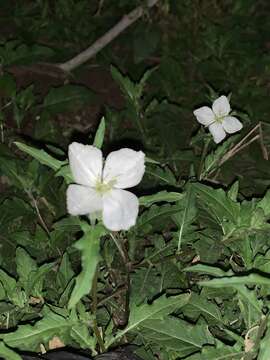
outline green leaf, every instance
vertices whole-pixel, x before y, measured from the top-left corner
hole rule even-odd
[[[195,319],[196,319],[201,315],[202,315],[209,321],[213,321],[219,324],[223,322],[220,310],[218,306],[213,302],[210,301],[205,297],[201,294],[199,295],[195,293],[192,293],[191,297],[188,304],[183,308],[184,313],[187,314],[185,313],[191,314],[192,319],[193,318],[195,314]]]
[[[0,356],[6,360],[22,360],[21,356],[13,351],[14,350],[9,349],[4,343],[4,342],[1,341],[0,344]]]
[[[111,67],[111,73],[114,80],[120,85],[121,89],[123,92],[131,101],[132,102],[136,101],[138,98],[138,92],[136,88],[136,84],[132,82],[128,76],[125,76],[121,74],[121,73],[116,67],[112,66]]]
[[[73,245],[82,252],[81,259],[82,272],[76,277],[76,283],[71,295],[68,306],[68,308],[72,308],[76,306],[76,305],[83,296],[89,294],[91,290],[92,286],[92,282],[94,277],[97,265],[100,259],[99,249],[100,247],[100,238],[106,234],[107,232],[103,226],[99,225],[93,227],[85,226],[84,233],[83,237]]]
[[[197,264],[192,266],[184,268],[183,271],[188,272],[197,272],[214,276],[218,277],[229,276],[235,274],[230,270],[227,272],[226,272],[221,269],[217,267],[201,264]]]
[[[218,287],[230,286],[239,285],[266,285],[270,286],[270,279],[261,275],[257,274],[248,274],[250,275],[242,276],[233,276],[229,277],[229,276],[224,277],[207,281],[201,281],[199,284],[203,286]]]
[[[71,332],[71,337],[75,340],[78,345],[79,343],[80,348],[89,350],[90,348],[94,353],[95,349],[96,341],[94,337],[90,335],[88,326],[85,324],[79,324],[74,326],[73,325]]]
[[[16,250],[16,262],[17,272],[19,276],[19,280],[25,290],[26,286],[29,280],[29,276],[32,271],[36,271],[37,269],[37,265],[34,259],[33,260],[29,254],[23,249],[23,248],[19,247]]]
[[[74,182],[74,180],[71,171],[70,166],[69,164],[65,164],[56,172],[55,176],[57,177],[62,176],[65,180],[66,184],[70,184],[70,183]]]
[[[177,296],[167,297],[164,295],[155,300],[152,304],[148,304],[136,305],[135,302],[131,302],[130,309],[130,313],[128,325],[124,329],[117,332],[114,336],[110,335],[106,341],[106,347],[108,347],[115,342],[121,338],[122,336],[131,331],[139,330],[139,327],[143,326],[143,325],[146,320],[157,319],[161,319],[175,310],[180,308],[187,304],[190,298],[190,294],[182,294]]]
[[[68,284],[74,276],[75,275],[70,262],[69,257],[67,253],[64,253],[63,257],[58,270],[56,280],[57,284],[59,284],[60,288],[64,290]]]
[[[192,355],[186,358],[186,360],[240,360],[244,358],[245,352],[239,344],[236,344],[233,346],[226,345],[219,341],[216,341],[216,345],[215,347],[207,345],[203,347],[202,352]]]
[[[17,330],[11,333],[4,335],[3,339],[6,344],[11,347],[17,348],[24,351],[40,351],[40,344],[42,343],[46,346],[51,339],[55,336],[65,339],[68,335],[75,323],[69,319],[66,319],[46,307],[44,311],[44,317],[34,325],[19,325]]]
[[[16,285],[16,280],[1,269],[0,270],[0,282],[2,283],[3,287],[6,292],[8,298],[12,298],[14,294],[15,290],[17,283]]]
[[[20,189],[26,190],[30,188],[33,182],[26,173],[24,168],[24,164],[22,161],[4,157],[1,157],[0,162],[0,168],[3,173],[4,174],[8,177],[10,182],[15,186]]]
[[[235,181],[237,182],[234,182],[232,186],[230,188],[228,192],[228,197],[233,201],[237,201],[237,198],[239,190],[239,181]]]
[[[138,219],[135,227],[134,228],[135,231],[143,229],[150,226],[150,229],[152,224],[158,220],[159,222],[162,217],[169,217],[174,214],[181,210],[181,209],[180,205],[175,205],[165,204],[167,205],[156,206],[158,205],[153,205],[148,209],[141,214]]]
[[[26,289],[25,289],[27,294],[32,295],[38,297],[42,297],[43,284],[45,279],[45,275],[51,271],[55,265],[55,261],[50,263],[46,263],[40,266],[36,271],[32,272],[29,281],[28,281]]]
[[[179,212],[173,215],[173,219],[178,226],[179,229],[178,234],[178,238],[177,251],[180,251],[181,245],[183,240],[184,232],[185,234],[187,228],[193,223],[197,214],[197,210],[195,204],[195,198],[192,186],[188,186],[183,198],[179,204],[182,208]]]
[[[222,158],[226,153],[229,149],[232,143],[232,139],[230,138],[229,138],[217,147],[214,151],[207,155],[205,159],[204,160],[204,166],[203,171],[200,177],[200,179],[206,178],[210,175],[220,167],[220,162]]]
[[[97,147],[97,148],[101,149],[103,144],[105,132],[106,126],[105,119],[103,116],[102,118],[97,131],[94,139],[93,146]]]
[[[165,319],[154,319],[145,321],[142,325],[144,329],[154,331],[154,335],[150,335],[154,340],[156,335],[160,342],[171,340],[179,342],[177,345],[182,347],[189,346],[189,353],[193,353],[199,350],[203,345],[208,344],[214,344],[214,339],[210,333],[206,325],[191,325],[187,322],[183,320],[172,317],[168,317]],[[147,338],[147,332],[146,335]]]
[[[207,212],[208,211],[221,225],[224,221],[225,218],[233,223],[236,223],[238,216],[239,216],[240,206],[239,204],[233,201],[228,197],[223,189],[214,189],[208,186],[197,183],[191,184]]]
[[[269,360],[269,352],[270,334],[270,324],[269,317],[267,323],[267,328],[265,332],[264,336],[260,343],[260,348],[257,360]]]
[[[265,216],[269,217],[270,215],[270,190],[268,190],[264,196],[263,199],[262,199],[258,202],[257,207],[262,208],[264,212]]]
[[[89,100],[93,99],[93,92],[87,88],[83,86],[77,85],[72,85],[68,84],[70,85],[66,85],[59,87],[55,88],[51,88],[49,92],[45,98],[42,105],[42,109],[48,111],[53,114],[69,111],[73,111],[84,104],[89,102]]]
[[[47,153],[43,150],[40,150],[27,145],[19,142],[15,142],[15,145],[22,151],[26,153],[31,156],[37,160],[42,164],[47,166],[51,168],[55,171],[59,170],[65,163],[64,161],[60,161],[56,159]]]
[[[184,196],[185,195],[180,193],[174,192],[168,192],[164,190],[165,191],[161,191],[153,195],[144,196],[139,198],[139,204],[142,206],[148,207],[157,202],[175,202],[181,200]]]
[[[158,184],[165,184],[173,186],[177,186],[176,178],[175,177],[171,170],[167,167],[163,168],[155,166],[147,166],[145,173],[148,175],[156,180]]]

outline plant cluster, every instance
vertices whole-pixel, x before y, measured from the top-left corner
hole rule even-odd
[[[157,25],[151,23],[147,10],[143,22],[136,27],[132,44],[133,58],[131,62],[131,49],[110,68],[112,78],[122,93],[124,104],[121,110],[106,106],[94,131],[87,135],[74,133],[71,126],[61,127],[56,124],[59,115],[73,113],[90,102],[94,103],[97,95],[86,87],[73,83],[50,87],[45,95],[35,91],[35,84],[19,87],[11,71],[26,63],[31,66],[40,58],[50,61],[60,56],[54,47],[42,44],[24,34],[17,39],[4,39],[0,49],[2,72],[0,79],[1,104],[0,185],[0,355],[8,360],[20,360],[23,352],[39,353],[66,346],[83,350],[91,357],[126,344],[135,344],[135,354],[146,360],[208,360],[215,359],[268,360],[270,336],[269,303],[270,275],[270,200],[268,160],[267,106],[261,100],[268,71],[268,55],[264,53],[256,70],[250,61],[258,58],[258,43],[239,45],[238,38],[253,39],[255,30],[262,26],[263,9],[246,0],[228,1],[226,6],[210,1],[187,1],[180,2],[164,1],[159,8]],[[36,37],[40,39],[77,42],[82,47],[94,24],[84,27],[89,1],[52,2],[32,1],[25,9],[16,2],[16,25],[20,30],[29,21],[32,29],[40,29]],[[92,17],[98,22],[121,9],[131,10],[129,1],[120,1],[117,8],[99,1]],[[99,57],[103,65],[115,62],[117,51],[109,59],[106,51]],[[248,15],[256,12],[251,23],[239,28],[239,18],[246,24]],[[184,33],[176,33],[173,27],[180,22]],[[133,77],[120,70],[129,64]],[[26,131],[22,130],[29,119],[32,127]],[[255,72],[257,87],[246,86],[254,80]],[[54,22],[61,24],[61,33],[53,26]],[[232,28],[230,35],[221,30],[228,27]],[[216,93],[211,84],[223,91]],[[42,17],[37,16],[39,9],[43,9]],[[101,28],[95,27],[97,36]],[[74,21],[81,16],[82,22]]]

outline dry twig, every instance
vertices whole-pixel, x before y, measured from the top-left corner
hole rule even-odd
[[[138,20],[144,13],[144,6],[139,6],[132,11],[128,14],[123,16],[119,22],[100,38],[96,41],[88,48],[73,58],[64,63],[58,65],[59,68],[65,72],[69,72],[73,70],[77,67],[86,62],[97,54],[101,50],[107,45],[111,42],[121,33],[128,27]],[[153,7],[159,0],[147,0],[146,7],[149,8]]]

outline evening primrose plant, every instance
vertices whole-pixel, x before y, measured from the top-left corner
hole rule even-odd
[[[37,218],[37,225],[25,234],[25,229],[13,238],[17,242],[15,255],[16,275],[0,268],[0,294],[2,310],[0,319],[3,326],[0,344],[0,354],[8,358],[19,359],[17,352],[54,349],[54,343],[85,350],[90,356],[105,352],[111,348],[130,343],[136,345],[136,353],[143,359],[186,359],[190,360],[215,359],[219,356],[235,359],[265,358],[270,326],[268,319],[269,294],[270,212],[269,208],[270,192],[261,198],[245,199],[241,194],[238,180],[228,187],[210,184],[226,155],[243,140],[232,136],[217,145],[215,140],[228,130],[228,124],[238,124],[239,120],[231,117],[228,99],[223,95],[214,102],[212,109],[204,107],[194,112],[199,122],[206,126],[214,125],[214,142],[209,134],[203,133],[205,146],[202,150],[199,165],[197,159],[191,165],[190,176],[182,180],[177,173],[159,161],[158,152],[155,159],[148,157],[148,149],[136,150],[122,146],[105,157],[101,149],[105,147],[106,120],[102,119],[91,144],[72,142],[68,147],[68,158],[64,160],[45,151],[16,141],[17,148],[34,158],[31,168],[36,181],[26,182],[22,170],[18,167],[17,181],[27,192],[31,191],[30,216]],[[59,202],[54,205],[54,210],[64,202],[67,208],[57,217],[45,215],[52,206],[49,197],[42,200],[46,207],[46,211],[40,209],[40,202],[34,196],[43,170],[49,171],[49,179],[55,178],[59,183]],[[13,212],[20,204],[9,204]]]

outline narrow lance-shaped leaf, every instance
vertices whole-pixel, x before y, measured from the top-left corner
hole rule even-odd
[[[94,140],[93,145],[98,148],[101,149],[101,148],[103,144],[105,132],[106,126],[105,122],[105,118],[103,116],[102,118],[98,128],[97,132],[96,132]]]
[[[183,208],[179,212],[174,215],[173,216],[174,221],[175,221],[179,228],[178,233],[178,241],[177,250],[180,251],[181,246],[184,233],[187,227],[193,222],[195,217],[197,213],[197,210],[195,206],[195,198],[192,186],[188,186],[185,195],[181,201],[180,200],[179,205]]]
[[[15,145],[22,151],[26,153],[31,156],[37,160],[42,164],[47,166],[51,168],[55,171],[59,170],[65,163],[65,161],[60,161],[56,159],[47,153],[43,150],[37,149],[35,148],[19,142],[15,142]]]
[[[180,193],[176,192],[173,192],[161,191],[153,195],[151,195],[140,197],[139,202],[141,206],[143,206],[148,207],[157,202],[174,202],[178,201],[182,199],[184,195]]]
[[[100,259],[99,249],[100,247],[100,238],[107,233],[104,227],[100,225],[94,226],[96,227],[91,227],[85,224],[83,229],[84,233],[83,237],[78,241],[74,245],[77,249],[81,251],[81,262],[82,270],[80,274],[76,277],[76,283],[71,295],[68,306],[69,308],[73,308],[80,300],[83,296],[88,294],[91,290],[92,286],[92,282],[94,277],[97,265]]]

